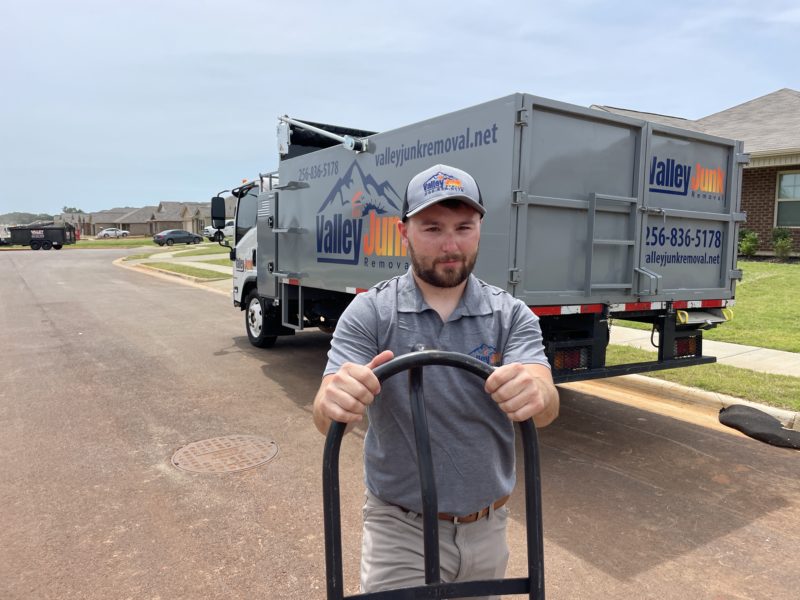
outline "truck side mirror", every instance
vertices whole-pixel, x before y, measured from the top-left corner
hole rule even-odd
[[[211,199],[211,214],[212,224],[214,228],[221,229],[225,227],[226,216],[225,211],[225,199],[220,196],[216,196]]]

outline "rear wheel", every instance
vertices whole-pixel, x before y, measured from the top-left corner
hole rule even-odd
[[[107,233],[106,233],[101,237],[105,238],[109,238],[109,234]]]
[[[248,295],[246,300],[245,319],[247,332],[250,343],[254,346],[261,348],[268,348],[273,346],[278,336],[269,336],[265,334],[265,313],[263,304],[257,292],[254,288]]]
[[[53,247],[55,250],[59,250],[62,248],[62,244],[58,243],[55,243],[54,242]]]
[[[168,239],[167,238],[166,243],[168,246],[172,246],[174,244],[174,240],[172,239]]]
[[[122,233],[122,237],[124,238],[128,236],[128,233]]]
[[[39,250],[41,247],[41,242],[37,241],[31,241],[30,244],[31,249],[34,250]]]
[[[42,249],[45,250],[50,250],[52,247],[52,242],[48,240],[46,240],[42,242]]]

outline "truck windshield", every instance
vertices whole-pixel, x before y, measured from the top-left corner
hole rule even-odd
[[[239,200],[236,217],[236,230],[235,241],[237,242],[252,228],[256,225],[258,204],[257,196],[255,190],[252,190]]]

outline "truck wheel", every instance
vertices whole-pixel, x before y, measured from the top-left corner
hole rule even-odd
[[[55,243],[54,242],[53,247],[55,250],[59,250],[62,248],[62,244],[58,243]]]
[[[34,250],[39,250],[41,247],[41,243],[38,241],[32,241],[30,244],[31,249]]]
[[[50,250],[52,247],[52,242],[48,241],[50,240],[44,240],[46,241],[42,242],[42,249],[45,250]]]
[[[128,237],[128,233],[123,233],[122,236],[124,238]]]
[[[269,336],[265,335],[264,324],[265,311],[257,290],[252,290],[248,295],[246,300],[245,319],[246,328],[249,340],[252,345],[261,348],[268,348],[273,346],[278,336]]]

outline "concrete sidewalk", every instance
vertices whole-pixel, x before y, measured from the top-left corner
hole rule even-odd
[[[708,340],[703,338],[703,355],[715,356],[719,363],[760,372],[800,377],[800,354],[796,353]],[[610,343],[631,346],[646,350],[654,351],[655,349],[651,343],[651,332],[613,325],[611,329]],[[654,334],[654,342],[658,344],[658,334]]]

